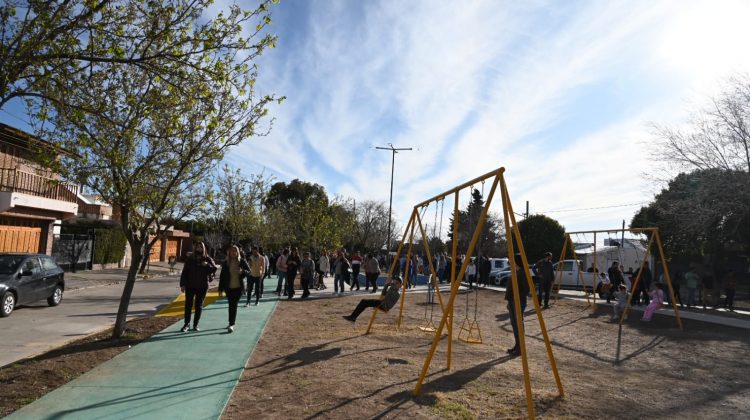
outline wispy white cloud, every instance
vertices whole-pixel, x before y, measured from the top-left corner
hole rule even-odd
[[[742,43],[750,37],[748,3],[738,2],[601,2],[500,4],[494,1],[452,2],[304,2],[286,1],[274,17],[280,36],[279,48],[263,60],[263,84],[288,97],[287,102],[273,110],[277,120],[271,136],[249,142],[233,158],[270,168],[282,179],[302,178],[325,185],[329,191],[363,199],[387,200],[392,156],[372,148],[387,143],[416,148],[397,156],[394,209],[404,219],[415,203],[498,166],[506,166],[509,187],[517,212],[528,199],[533,211],[597,207],[648,200],[648,186],[640,175],[650,167],[642,140],[648,137],[647,121],[676,122],[685,117],[684,101],[699,92],[711,96],[718,79],[750,67],[750,53]],[[582,212],[549,213],[570,228],[595,228],[629,219],[637,208],[631,207]],[[613,105],[605,113],[594,98],[604,98]]]

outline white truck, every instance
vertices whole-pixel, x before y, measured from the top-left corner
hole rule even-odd
[[[578,260],[564,260],[553,264],[555,272],[555,284],[561,285],[561,288],[584,290],[584,286],[588,290],[595,289],[599,281],[596,273],[587,272],[583,265],[582,261]]]

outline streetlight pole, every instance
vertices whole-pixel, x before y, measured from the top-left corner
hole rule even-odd
[[[391,245],[391,222],[392,206],[393,184],[394,178],[395,158],[395,154],[399,151],[411,151],[413,148],[398,148],[394,147],[391,143],[388,143],[388,147],[375,147],[376,149],[383,150],[388,150],[392,152],[392,168],[390,188],[389,211],[388,226],[387,249],[388,255],[390,255]]]

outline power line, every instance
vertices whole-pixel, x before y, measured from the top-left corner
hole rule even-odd
[[[631,203],[614,205],[606,206],[594,207],[574,209],[551,210],[538,212],[541,213],[553,213],[570,212],[583,211],[604,209],[624,207],[629,207],[641,205],[648,203],[646,202],[639,202],[635,203]]]
[[[3,109],[0,109],[0,110],[13,118],[14,118],[26,124],[28,124],[28,121],[21,118]]]

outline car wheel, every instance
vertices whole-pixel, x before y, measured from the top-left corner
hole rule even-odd
[[[47,298],[47,302],[49,306],[58,306],[62,299],[63,291],[62,287],[60,285],[56,285],[53,294],[49,297]]]
[[[0,306],[0,317],[5,317],[9,316],[14,309],[15,308],[16,300],[15,294],[11,292],[7,292],[2,298],[2,302]]]

